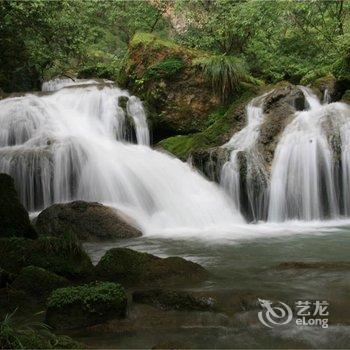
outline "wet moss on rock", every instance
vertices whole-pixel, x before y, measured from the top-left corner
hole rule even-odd
[[[0,266],[10,272],[19,273],[23,267],[31,265],[40,267],[70,279],[83,279],[87,278],[91,275],[93,266],[89,257],[74,237],[68,234],[63,237],[56,237],[42,236],[35,240],[14,237],[0,240]]]
[[[126,316],[127,299],[125,291],[122,286],[116,283],[108,282],[98,282],[89,284],[72,287],[62,288],[55,290],[48,299],[46,318],[46,322],[52,327],[58,329],[71,329],[85,327],[104,322],[111,318],[122,317]]]
[[[13,288],[18,290],[22,290],[31,295],[40,298],[48,295],[55,289],[69,285],[69,281],[63,277],[56,275],[56,274],[39,267],[33,266],[28,266],[22,269],[22,270],[11,286]]]
[[[146,253],[137,252],[127,248],[113,248],[106,252],[96,267],[96,275],[101,279],[113,281],[118,281],[129,284],[139,284],[144,285],[170,283],[177,282],[203,280],[208,274],[204,268],[197,264],[179,257],[174,257],[162,258]]]

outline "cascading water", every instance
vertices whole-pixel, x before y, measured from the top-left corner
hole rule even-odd
[[[149,134],[145,114],[140,100],[108,82],[82,81],[67,80],[54,80],[43,85],[43,89],[52,92],[39,97],[33,94],[27,94],[22,97],[7,98],[0,101],[0,172],[6,172],[14,177],[23,204],[31,211],[39,210],[55,202],[64,202],[76,199],[105,202],[114,206],[132,217],[145,232],[157,232],[174,229],[178,230],[185,229],[199,230],[235,223],[243,223],[243,219],[229,199],[218,186],[206,180],[185,163],[149,148]],[[126,118],[132,118],[138,146],[127,142]],[[119,98],[128,98],[126,113],[118,104]]]
[[[341,214],[349,215],[350,167],[349,147],[350,133],[350,108],[346,104],[337,102],[323,105],[309,89],[301,87],[306,99],[309,109],[301,112],[297,112],[294,120],[286,127],[276,149],[272,170],[268,221],[282,221],[290,219],[311,220],[318,220],[330,218],[336,218]]]
[[[235,201],[237,207],[241,208],[242,197],[241,188],[245,187],[250,212],[255,220],[262,219],[266,210],[265,190],[267,181],[267,176],[261,156],[256,148],[256,144],[260,133],[260,127],[264,120],[263,106],[265,95],[255,98],[248,104],[246,109],[247,121],[247,125],[242,130],[238,132],[223,146],[231,151],[230,160],[224,164],[221,173],[221,184]],[[243,180],[240,175],[243,165],[243,161],[245,164],[245,177]]]

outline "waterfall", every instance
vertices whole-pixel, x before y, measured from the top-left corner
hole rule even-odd
[[[231,139],[223,146],[231,151],[230,160],[224,164],[221,174],[221,184],[234,200],[239,209],[243,200],[248,201],[248,209],[251,213],[254,220],[258,220],[262,218],[266,209],[266,202],[265,198],[266,194],[265,188],[267,176],[261,155],[256,148],[256,144],[260,133],[260,127],[264,120],[263,106],[264,100],[267,94],[263,95],[254,99],[246,106],[247,125],[240,131],[233,135]],[[244,186],[247,198],[243,199],[241,191]],[[241,175],[242,168],[245,168],[244,180]],[[242,164],[244,161],[245,165]]]
[[[285,129],[276,149],[272,169],[268,221],[282,221],[290,219],[311,220],[319,220],[331,218],[337,218],[341,214],[349,215],[350,173],[349,141],[350,137],[350,107],[343,103],[321,104],[315,95],[309,89],[301,87],[306,99],[309,109],[296,113],[296,117]]]
[[[198,230],[245,222],[230,200],[218,186],[206,180],[186,164],[177,159],[153,150],[149,146],[149,132],[145,113],[141,101],[136,97],[106,81],[58,79],[44,84],[42,89],[48,92],[42,96],[27,94],[21,97],[6,98],[0,101],[0,172],[6,172],[14,177],[21,201],[29,211],[37,211],[57,202],[64,202],[79,199],[110,204],[134,218],[144,232],[156,232],[185,229]],[[130,127],[134,128],[137,144],[130,143],[127,137]],[[122,98],[127,99],[126,110],[122,108],[120,102]],[[126,121],[129,117],[132,121],[132,126]]]

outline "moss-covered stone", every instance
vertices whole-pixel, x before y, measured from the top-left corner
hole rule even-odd
[[[22,270],[11,286],[12,287],[18,290],[23,290],[27,293],[38,298],[46,296],[52,292],[55,289],[69,285],[69,281],[65,278],[39,267],[33,266],[28,266],[22,269]]]
[[[153,290],[135,291],[132,296],[134,302],[149,304],[157,308],[165,310],[185,310],[208,311],[212,311],[214,308],[215,300],[211,298],[201,297],[197,297],[191,293],[179,291],[168,290],[158,289]]]
[[[179,257],[171,257],[163,259],[153,255],[146,253],[137,252],[127,248],[113,248],[108,251],[101,259],[96,267],[96,275],[100,278],[113,281],[119,281],[131,284],[158,284],[185,281],[201,280],[207,276],[207,272],[204,268],[197,264]]]
[[[129,49],[130,58],[127,67],[127,73],[129,77],[127,87],[142,98],[148,111],[148,118],[152,126],[153,136],[155,142],[172,135],[193,133],[202,130],[205,126],[207,116],[220,105],[220,99],[212,91],[210,86],[192,64],[193,59],[208,54],[200,51],[189,49],[151,34],[137,33],[130,42]]]
[[[125,317],[126,313],[127,301],[126,295],[124,289],[119,284],[108,282],[100,282],[73,287],[61,288],[54,291],[48,299],[48,306],[46,316],[46,323],[57,329],[69,329],[85,327],[104,322],[112,318],[121,317]]]
[[[42,236],[35,240],[30,240],[16,237],[0,240],[0,266],[10,272],[19,273],[23,267],[31,265],[41,267],[47,270],[68,278],[77,279],[84,279],[91,275],[92,265],[90,258],[73,237],[66,235],[60,238]]]
[[[69,203],[61,203],[50,206],[41,212],[38,216],[35,224],[37,232],[40,234],[57,236],[62,238],[66,232],[70,232],[81,241],[94,241],[109,240],[117,238],[127,238],[140,236],[141,232],[132,225],[132,219],[126,215],[110,207],[95,202],[76,201]]]
[[[5,174],[0,174],[0,237],[21,236],[31,238],[37,237],[36,233],[30,223],[29,217],[27,212],[19,201],[15,188],[13,179],[9,175]]]
[[[189,135],[181,135],[170,137],[159,142],[160,147],[173,154],[182,160],[186,160],[190,154],[199,152],[200,153],[213,147],[220,146],[228,141],[232,135],[243,127],[245,123],[245,110],[246,104],[257,92],[255,89],[248,87],[245,90],[240,92],[240,96],[236,99],[228,109],[224,108],[220,108],[207,117],[206,123],[208,126],[201,132]]]

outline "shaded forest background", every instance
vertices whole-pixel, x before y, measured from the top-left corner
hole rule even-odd
[[[350,2],[346,0],[330,1],[283,1],[219,0],[215,1],[201,0],[177,0],[172,2],[159,0],[139,1],[95,1],[73,0],[47,1],[43,0],[23,1],[0,0],[0,88],[7,92],[39,89],[43,80],[62,74],[86,77],[93,76],[122,81],[128,56],[128,45],[136,32],[151,33],[189,48],[203,51],[203,59],[198,62],[205,69],[217,70],[213,77],[223,74],[223,68],[234,73],[236,79],[245,74],[255,79],[270,83],[282,80],[306,84],[321,76],[332,74],[338,78],[350,78]],[[222,85],[222,77],[216,81]]]

